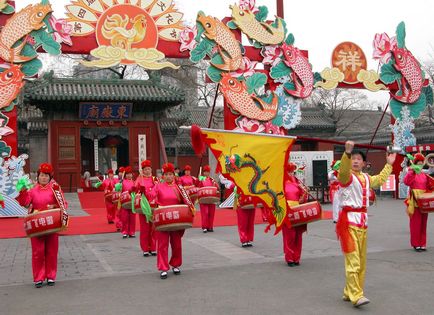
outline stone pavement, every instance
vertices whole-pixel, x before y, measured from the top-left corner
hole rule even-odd
[[[54,295],[60,303],[58,311],[47,305],[36,306],[38,312],[53,314],[113,314],[117,313],[142,314],[144,305],[149,312],[164,314],[274,314],[285,313],[285,305],[291,305],[291,314],[345,314],[354,309],[339,300],[344,280],[343,260],[331,221],[323,221],[310,224],[308,233],[304,237],[302,263],[300,267],[288,268],[283,260],[281,235],[263,234],[264,225],[256,225],[254,248],[240,248],[236,227],[217,227],[214,233],[203,234],[200,229],[189,229],[183,239],[183,274],[176,278],[172,275],[163,282],[158,277],[155,257],[144,258],[140,253],[139,238],[123,240],[118,233],[60,237],[58,281],[55,288],[34,289],[32,284],[30,243],[28,239],[0,239],[0,304],[7,314],[34,314],[30,307],[35,307],[35,299]],[[378,202],[377,206],[370,209],[368,251],[367,294],[374,302],[364,308],[376,314],[434,314],[434,302],[431,296],[434,289],[434,248],[429,247],[427,252],[417,253],[409,248],[408,218],[405,213],[402,201],[386,199]],[[428,225],[428,242],[432,241],[434,234],[434,223],[431,218]],[[92,307],[92,303],[101,308],[96,310]],[[107,296],[97,290],[107,291]]]

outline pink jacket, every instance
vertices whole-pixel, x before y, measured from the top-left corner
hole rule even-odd
[[[199,182],[198,187],[208,187],[213,186],[219,188],[217,184],[214,179],[210,178],[212,177],[207,177],[207,178]]]
[[[179,191],[177,186],[176,188],[176,184],[168,184],[165,182],[156,185],[154,191],[155,191],[156,199],[157,204],[161,206],[167,206],[171,205],[182,204],[184,203]]]
[[[301,195],[302,197],[303,191],[302,189],[295,178],[290,177],[290,178],[287,182],[286,180],[284,188],[285,196],[286,200],[295,201],[299,202]]]
[[[135,185],[133,180],[125,179],[124,179],[122,183],[122,192],[125,192],[126,191],[130,192],[134,189],[133,188]]]
[[[17,199],[20,205],[27,207],[31,205],[32,209],[40,211],[48,210],[49,206],[53,206],[53,208],[59,208],[59,205],[57,201],[51,188],[51,183],[44,186],[37,184],[32,188],[28,190],[21,191]],[[65,203],[65,207],[67,207],[67,203],[64,197]]]
[[[183,186],[195,186],[197,183],[197,178],[194,177],[189,175],[185,175],[181,177],[180,176],[179,183]]]
[[[102,185],[105,191],[110,191],[114,190],[115,184],[119,182],[120,181],[116,178],[111,179],[109,178],[108,178],[103,181]]]
[[[429,181],[428,176],[424,173],[417,174],[413,171],[415,170],[410,169],[404,178],[404,184],[410,187],[410,189],[414,189],[427,190],[429,189]]]
[[[137,178],[135,182],[135,186],[137,187],[139,192],[145,193],[145,195],[148,199],[149,200],[153,198],[154,198],[155,193],[154,192],[154,188],[156,184],[156,179],[152,176],[146,177],[142,175]]]

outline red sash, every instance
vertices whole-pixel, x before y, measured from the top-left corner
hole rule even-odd
[[[193,215],[194,215],[196,210],[193,203],[190,198],[188,193],[185,188],[181,185],[179,184],[174,185],[177,187],[180,194],[183,200],[184,204],[188,205]]]
[[[342,250],[345,254],[353,252],[355,249],[355,244],[353,239],[349,231],[348,211],[349,212],[367,213],[367,207],[359,208],[353,208],[345,205],[339,215],[338,221],[336,225],[336,232],[337,236],[341,243]]]
[[[52,180],[50,184],[50,186],[57,201],[59,205],[59,207],[62,211],[62,226],[67,226],[68,222],[69,216],[66,210],[66,207],[63,193],[62,192],[58,183],[53,180]]]

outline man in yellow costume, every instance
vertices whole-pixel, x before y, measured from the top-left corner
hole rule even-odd
[[[343,300],[352,302],[355,307],[359,307],[370,302],[364,295],[363,291],[366,266],[367,233],[368,221],[367,210],[369,206],[369,200],[370,188],[376,188],[382,185],[386,180],[392,171],[392,166],[395,161],[396,153],[387,155],[386,159],[387,163],[379,174],[374,177],[362,172],[366,162],[365,156],[363,152],[353,152],[354,146],[354,142],[348,140],[345,144],[345,151],[342,157],[338,177],[341,187],[341,207],[342,207],[336,227],[336,232],[341,242],[342,250],[345,256],[346,285],[344,289]]]

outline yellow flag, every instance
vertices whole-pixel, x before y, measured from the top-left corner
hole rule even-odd
[[[275,224],[278,232],[286,216],[287,205],[284,196],[284,185],[285,167],[289,158],[290,149],[295,139],[294,137],[253,133],[248,133],[231,131],[207,129],[200,129],[201,134],[200,137],[210,148],[213,154],[218,161],[217,172],[221,172],[224,176],[233,181],[237,187],[237,191],[240,196],[240,203],[247,199],[256,204],[262,203],[262,205],[271,210],[276,220]],[[192,130],[192,141],[198,138],[197,134],[193,137],[193,128]]]

